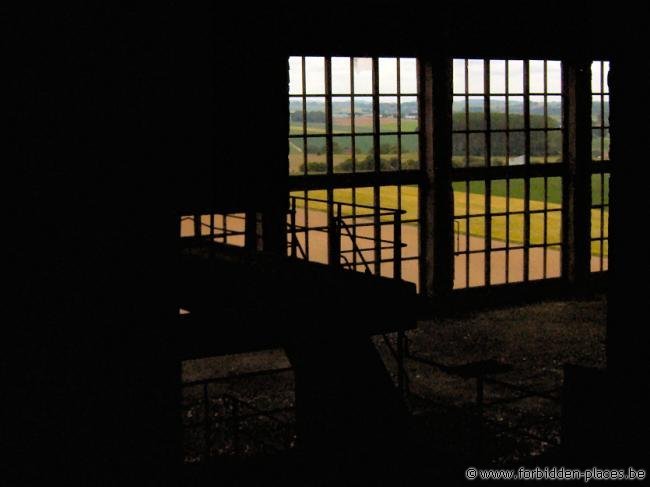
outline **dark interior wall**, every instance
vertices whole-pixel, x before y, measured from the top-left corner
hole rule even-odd
[[[179,364],[174,359],[172,322],[176,312],[172,295],[177,225],[170,189],[170,167],[178,153],[167,103],[172,96],[170,47],[175,36],[170,8],[144,12],[127,9],[40,6],[14,20],[8,28],[12,49],[10,102],[6,109],[12,126],[9,161],[17,171],[20,192],[10,202],[12,243],[9,258],[15,265],[12,286],[19,298],[14,303],[17,319],[11,322],[12,337],[4,341],[12,353],[3,355],[8,376],[16,387],[6,419],[19,428],[15,437],[3,428],[3,442],[11,446],[12,455],[3,462],[18,478],[16,485],[40,484],[60,477],[68,482],[100,485],[111,480],[126,484],[145,475],[153,481],[166,477],[168,460],[177,459],[180,446],[177,427]]]
[[[175,165],[175,193],[180,210],[197,210],[214,206],[223,210],[259,209],[269,199],[273,183],[281,185],[286,163],[287,148],[284,137],[276,138],[277,130],[285,122],[277,105],[279,99],[286,106],[287,66],[279,48],[278,19],[272,15],[253,14],[244,10],[230,9],[226,12],[208,2],[199,2],[181,8],[179,44],[172,47],[177,54],[172,73],[177,107],[180,113],[179,142],[183,148],[180,160]]]

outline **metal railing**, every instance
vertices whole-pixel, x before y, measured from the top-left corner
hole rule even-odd
[[[405,210],[329,200],[296,196],[290,196],[288,235],[289,256],[309,260],[309,247],[305,248],[300,241],[299,235],[313,231],[327,233],[328,261],[329,265],[355,270],[359,266],[368,274],[381,274],[380,267],[382,263],[392,263],[393,279],[401,279],[402,249],[407,246],[402,241],[402,216]],[[407,353],[407,343],[405,331],[397,331],[394,345],[387,334],[382,334],[382,339],[390,354],[397,363],[397,385],[404,398],[408,395],[409,380],[404,367],[404,358]],[[325,207],[327,214],[327,224],[311,226],[297,224],[297,212],[300,206],[308,213],[311,202]],[[387,225],[392,226],[394,238],[388,239],[381,238],[381,227]],[[366,227],[373,227],[374,236],[360,235],[357,230]],[[393,250],[392,258],[385,259],[380,255],[387,250]],[[343,249],[343,238],[348,238],[350,248]],[[366,257],[365,252],[374,252],[375,258],[370,260]],[[360,246],[359,241],[371,242],[371,246]],[[375,268],[375,273],[371,268],[372,264]]]
[[[220,446],[225,454],[240,455],[251,449],[251,444],[267,450],[280,451],[291,449],[295,442],[295,434],[293,422],[283,418],[287,414],[293,414],[295,408],[289,407],[262,410],[251,403],[230,393],[210,395],[209,385],[229,382],[234,378],[229,376],[183,383],[183,389],[200,388],[199,399],[186,404],[185,417],[193,417],[195,410],[198,421],[186,422],[183,427],[186,432],[200,430],[194,450],[200,451],[200,456],[204,460],[213,456],[213,449]],[[261,419],[274,425],[282,432],[275,442],[267,441],[258,434],[247,434],[244,427],[247,422],[255,422]],[[291,367],[240,374],[236,378],[256,377],[292,371]],[[229,440],[222,445],[217,445],[216,433],[230,431]]]
[[[245,230],[234,230],[227,227],[227,219],[247,220],[245,216],[238,214],[225,214],[221,215],[223,223],[217,225],[216,218],[217,214],[207,214],[209,215],[194,214],[180,217],[181,233],[181,238],[204,238],[211,241],[217,241],[221,240],[227,244],[230,237],[241,236],[245,238]],[[182,235],[182,223],[190,220],[193,224],[193,234],[185,236]],[[204,223],[202,219],[203,215],[208,217],[208,222]],[[202,233],[207,228],[207,233]]]
[[[393,263],[393,278],[401,280],[402,249],[406,246],[401,239],[403,210],[330,200],[297,196],[290,196],[288,234],[289,255],[294,258],[298,257],[309,260],[309,246],[301,243],[299,235],[311,232],[322,232],[327,234],[329,264],[353,270],[360,266],[367,273],[373,273],[371,266],[375,267],[375,273],[379,273],[379,266],[384,263]],[[310,202],[324,206],[327,213],[327,223],[323,225],[308,226],[297,224],[297,212],[300,206],[308,213]],[[381,228],[387,225],[393,226],[393,239],[381,238]],[[357,230],[366,227],[374,227],[374,236],[361,235]],[[382,258],[381,253],[387,250],[393,250],[392,258]],[[344,249],[343,240],[348,238],[351,248]],[[375,252],[375,258],[367,259],[366,252]],[[360,246],[360,242],[371,242],[370,246]]]

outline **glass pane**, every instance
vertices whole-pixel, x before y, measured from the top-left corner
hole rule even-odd
[[[593,61],[591,68],[591,91],[594,93],[601,93],[602,88],[601,81],[601,61]]]
[[[512,96],[508,98],[509,122],[509,129],[524,129],[524,97],[520,96]]]
[[[307,134],[324,134],[326,130],[325,98],[317,97],[308,97],[306,104],[306,116]]]
[[[397,131],[397,97],[391,97],[383,96],[379,98],[380,132],[393,132]]]
[[[402,169],[408,170],[411,169],[420,169],[419,158],[419,149],[418,134],[400,135],[401,145],[401,149]]]
[[[546,278],[554,278],[561,277],[561,246],[552,246],[547,248],[546,269]]]
[[[289,94],[303,94],[302,79],[302,57],[293,56],[289,58]]]
[[[361,172],[374,171],[374,153],[373,136],[356,136],[355,139],[356,165],[356,171]]]
[[[505,93],[505,60],[491,60],[490,63],[490,93]]]
[[[602,111],[603,105],[601,101],[601,95],[592,95],[592,126],[599,127],[603,126],[603,122],[604,118],[602,115]]]
[[[514,215],[510,215],[508,219],[509,220],[508,231],[508,236],[507,240],[510,244],[510,246],[515,246],[520,245],[524,243],[524,214],[516,214]]]
[[[326,137],[311,137],[307,139],[307,174],[323,174],[327,172]]]
[[[546,243],[553,244],[562,242],[562,217],[561,212],[557,211],[548,211],[546,216],[547,239]]]
[[[333,157],[333,168],[334,172],[352,172],[353,165],[352,160],[352,137],[333,137],[332,145]]]
[[[546,133],[542,131],[536,132],[530,132],[530,161],[532,164],[545,162],[546,146]]]
[[[485,284],[485,255],[486,254],[482,253],[469,254],[469,266],[470,270],[469,281],[469,287],[484,286]]]
[[[470,236],[469,241],[469,250],[485,250],[485,217],[477,217],[475,218],[469,218],[469,232]]]
[[[485,181],[469,181],[470,203],[469,214],[485,214]],[[479,235],[485,235],[483,232]]]
[[[491,244],[492,248],[506,248],[506,217],[504,216],[491,217]],[[495,210],[493,207],[493,211]]]
[[[333,57],[331,60],[332,86],[332,94],[347,94],[351,92],[350,81],[350,58],[346,57]]]
[[[561,83],[562,85],[562,70],[560,61],[547,61],[547,93],[553,93],[558,94],[562,92]]]
[[[485,134],[481,133],[470,133],[469,136],[469,151],[470,155],[469,160],[469,165],[472,167],[484,166],[486,163],[486,153]]]
[[[531,248],[529,251],[529,280],[536,280],[543,279],[545,270],[544,261],[544,253],[543,248]]]
[[[547,159],[549,163],[556,162],[562,162],[562,148],[563,132],[556,130],[547,132],[547,141],[548,155]]]
[[[524,250],[513,250],[508,253],[508,282],[519,282],[523,281],[524,277],[523,265],[524,257]]]
[[[453,101],[452,110],[453,130],[465,130],[467,127],[465,110],[466,112],[466,106],[465,97],[459,96],[454,96]]]
[[[514,94],[523,94],[523,61],[519,60],[509,60],[508,63],[508,89],[509,93]]]
[[[418,92],[417,87],[417,63],[415,58],[400,58],[400,93],[415,94]]]
[[[545,98],[542,96],[530,96],[529,99],[530,121],[529,123],[531,128],[545,128]]]
[[[509,194],[510,196],[509,201],[510,211],[524,211],[524,198],[525,194],[524,191],[525,187],[523,179],[511,179],[509,185]]]
[[[543,213],[534,213],[529,215],[530,237],[530,244],[539,244],[544,243],[544,222],[545,218]]]
[[[465,59],[453,59],[453,93],[458,94],[465,93]]]
[[[468,101],[469,117],[469,130],[483,130],[486,128],[485,117],[485,108],[484,99],[481,97],[470,97]]]
[[[506,133],[497,132],[495,133],[491,133],[491,166],[502,166],[506,165]]]
[[[380,138],[380,171],[394,171],[399,170],[398,143],[398,135],[382,135]]]
[[[418,105],[416,97],[400,97],[401,123],[401,130],[407,132],[414,132],[418,130]]]
[[[373,132],[373,119],[372,114],[373,112],[372,99],[365,97],[354,97],[354,123],[355,131],[359,133],[369,133]]]
[[[298,98],[289,98],[289,134],[303,134],[303,101],[302,97]]]
[[[419,210],[418,187],[414,185],[406,185],[401,187],[401,206],[407,213],[402,216],[402,220],[408,220],[415,219],[419,218]]]
[[[455,167],[465,167],[467,164],[467,145],[466,138],[465,134],[452,134],[452,165]]]
[[[548,96],[546,101],[547,103],[547,126],[550,128],[560,128],[562,125],[562,100],[561,96]]]
[[[453,190],[454,200],[454,215],[458,216],[467,215],[466,196],[468,182],[454,182],[452,186]]]
[[[490,256],[490,284],[502,284],[506,282],[506,267],[505,263],[506,257],[506,251],[499,251],[495,252],[492,252]]]
[[[324,57],[305,57],[305,62],[306,94],[325,94],[325,74]]]
[[[304,171],[304,139],[290,138],[289,141],[289,170],[290,174],[302,174]]]
[[[352,112],[351,97],[332,97],[332,129],[334,134],[339,133],[343,133],[347,134],[351,133],[351,114]]]
[[[545,90],[545,77],[544,62],[540,60],[529,60],[529,93],[543,93]]]
[[[469,59],[468,62],[468,71],[469,93],[484,93],[484,61],[481,59]]]
[[[354,58],[353,61],[354,87],[354,92],[357,94],[372,94],[372,58]]]
[[[379,80],[379,93],[384,94],[397,94],[397,81],[398,77],[397,68],[397,58],[378,58]]]
[[[466,253],[461,255],[456,255],[454,259],[454,287],[455,289],[467,287],[467,283],[466,262],[467,257]]]

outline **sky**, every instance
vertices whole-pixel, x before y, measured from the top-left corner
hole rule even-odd
[[[508,88],[510,94],[523,93],[523,76],[524,62],[520,60],[490,60],[490,94],[501,94],[505,92],[506,84],[506,63],[508,68]],[[323,94],[325,90],[325,66],[323,57],[305,57],[306,94]],[[332,94],[350,94],[350,58],[332,57]],[[372,90],[372,58],[353,58],[354,92],[360,94],[370,94]],[[397,58],[379,58],[379,93],[397,93]],[[400,58],[400,93],[405,94],[415,94],[417,90],[416,62],[414,58]],[[471,58],[468,62],[468,86],[470,94],[484,94],[484,60]],[[547,93],[552,94],[561,94],[561,62],[548,60],[546,73]],[[530,93],[540,93],[544,91],[544,62],[540,60],[531,60],[529,69],[530,75]],[[290,94],[302,94],[302,69],[300,57],[291,57],[289,61],[290,65]],[[454,93],[465,93],[465,59],[453,59]],[[600,92],[600,63],[593,63],[592,91]],[[610,64],[605,62],[605,78]],[[395,101],[394,98],[381,101]]]

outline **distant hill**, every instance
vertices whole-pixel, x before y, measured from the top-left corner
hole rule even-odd
[[[349,98],[344,101],[332,101],[332,111],[334,116],[346,116],[352,113]],[[547,114],[561,125],[562,111],[562,103],[557,101],[548,101],[547,106]],[[372,102],[367,100],[355,100],[354,110],[357,115],[372,115]],[[397,116],[397,103],[379,103],[380,114],[387,116]],[[307,112],[325,112],[324,100],[312,100],[308,98],[306,106]],[[401,104],[402,116],[418,114],[417,101],[409,101]],[[484,99],[469,99],[469,113],[484,112]],[[506,113],[506,104],[504,99],[491,100],[491,113]],[[530,115],[544,115],[544,103],[531,101],[530,106]],[[510,114],[523,114],[523,102],[510,100],[509,107]],[[599,122],[601,111],[601,101],[593,101],[592,106],[593,122]],[[302,100],[291,97],[289,107],[291,113],[302,111]],[[453,102],[452,111],[455,113],[462,113],[464,109],[464,102]],[[604,108],[605,121],[609,118],[609,103],[605,103]]]

